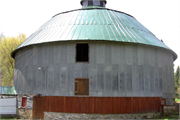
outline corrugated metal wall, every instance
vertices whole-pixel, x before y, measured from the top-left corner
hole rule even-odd
[[[36,119],[43,119],[44,115],[44,112],[55,112],[74,113],[80,113],[99,114],[129,114],[136,113],[155,112],[159,112],[160,108],[161,98],[157,97],[70,97],[50,96],[46,96],[44,97],[34,97],[33,102],[33,118]]]
[[[175,94],[174,93],[174,86],[173,59],[173,55],[169,52],[163,49],[149,46],[116,42],[89,41],[90,51],[89,55],[90,63],[75,63],[75,41],[69,41],[67,42],[61,42],[36,45],[29,47],[24,48],[18,51],[15,56],[15,74],[14,72],[15,87],[18,93],[30,93],[41,94],[47,96],[74,96],[74,82],[75,78],[89,78],[89,96],[101,96],[130,97],[160,97],[173,98]],[[43,69],[38,69],[40,67]]]
[[[0,99],[0,115],[5,115],[16,114],[16,109],[17,99],[15,98],[2,98],[4,99]]]

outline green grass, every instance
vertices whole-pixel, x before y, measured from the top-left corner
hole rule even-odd
[[[177,111],[172,111],[174,112],[169,113],[169,115],[160,115],[153,118],[151,119],[162,119],[166,120],[171,119],[179,119],[179,114],[177,115],[170,115],[173,114],[177,114]]]
[[[0,118],[3,120],[3,119],[6,120],[6,119],[11,120],[16,120],[12,118]]]
[[[179,119],[179,115],[163,115],[165,116],[163,116],[161,115],[157,116],[151,119],[162,119],[166,120],[171,119]]]
[[[180,99],[175,98],[175,102],[180,102]]]

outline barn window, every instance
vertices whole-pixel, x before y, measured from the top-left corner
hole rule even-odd
[[[100,1],[100,7],[103,7],[103,1]]]
[[[88,6],[93,6],[93,1],[88,1]]]
[[[88,62],[89,60],[89,47],[88,43],[77,43],[76,46],[76,62]]]
[[[87,78],[76,78],[75,81],[75,95],[89,95],[89,79]]]

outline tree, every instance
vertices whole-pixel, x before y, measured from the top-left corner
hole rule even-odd
[[[0,35],[0,43],[1,41],[4,36],[2,32]],[[0,87],[2,82],[1,75],[0,73],[0,75]],[[0,65],[0,72],[1,70],[1,63]],[[1,53],[0,55],[1,57]]]
[[[24,34],[19,34],[18,36],[14,37],[3,37],[5,36],[0,37],[0,78],[2,82],[1,83],[2,86],[13,86],[14,67],[14,60],[11,56],[11,52],[18,47],[21,43],[25,41],[26,37],[26,35]]]
[[[175,73],[174,78],[175,82],[175,86],[176,98],[179,98],[180,86],[180,68],[179,65]]]

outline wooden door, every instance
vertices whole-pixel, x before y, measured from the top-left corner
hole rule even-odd
[[[89,95],[89,79],[85,78],[76,78],[75,81],[75,95]]]

